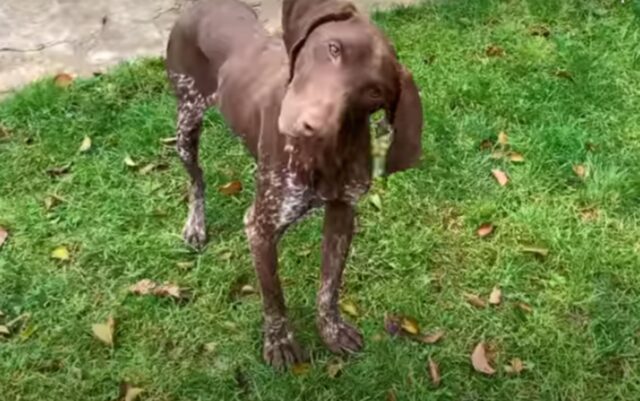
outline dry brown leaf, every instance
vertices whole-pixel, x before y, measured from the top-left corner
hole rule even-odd
[[[52,167],[46,170],[47,174],[52,177],[60,176],[69,173],[69,172],[71,168],[71,163],[64,164],[66,165]]]
[[[484,238],[488,236],[493,233],[495,226],[491,223],[484,223],[476,230],[476,234],[481,238]]]
[[[148,279],[144,279],[139,281],[134,285],[129,288],[130,292],[137,295],[152,295],[160,297],[166,297],[173,298],[177,300],[183,300],[189,297],[189,291],[174,284],[168,283],[160,284]]]
[[[430,379],[431,377],[431,381],[435,387],[439,386],[441,382],[441,377],[439,367],[437,363],[430,357],[429,358],[428,364]]]
[[[514,163],[521,163],[525,161],[524,157],[521,153],[515,152],[510,152],[509,155],[509,160]]]
[[[51,254],[51,258],[61,261],[66,261],[70,260],[70,253],[67,247],[63,246],[59,246],[53,250]]]
[[[0,335],[10,336],[9,335],[11,334],[9,328],[5,325],[0,325]]]
[[[71,85],[74,79],[73,78],[70,74],[66,73],[60,73],[55,76],[53,80],[55,85],[62,88],[67,87]]]
[[[504,50],[502,47],[495,45],[491,45],[486,48],[485,52],[487,56],[492,57],[500,57],[504,56]]]
[[[501,131],[498,135],[498,143],[503,146],[503,147],[508,145],[509,141],[508,135],[505,131]]]
[[[218,188],[218,189],[221,194],[228,196],[232,196],[237,194],[241,192],[243,188],[242,182],[238,181],[232,181]]]
[[[545,257],[548,256],[549,252],[548,248],[526,246],[526,247],[521,248],[522,252],[535,254],[541,257]]]
[[[481,298],[478,295],[469,293],[465,293],[464,296],[466,301],[470,304],[478,308],[485,308],[486,306],[486,302]]]
[[[541,36],[546,38],[546,37],[550,36],[550,32],[549,28],[543,25],[536,25],[538,26],[534,26],[530,27],[529,32],[532,36]]]
[[[1,248],[6,241],[9,235],[8,231],[4,227],[0,226],[0,246]]]
[[[95,337],[102,342],[110,347],[114,347],[115,319],[110,315],[106,323],[94,324],[92,326],[92,331]]]
[[[490,294],[489,300],[489,304],[494,305],[498,305],[501,303],[502,297],[502,292],[500,288],[496,286],[496,288],[495,286]]]
[[[84,153],[90,150],[92,146],[92,141],[90,137],[89,136],[85,136],[79,148],[79,152],[82,153]]]
[[[340,301],[340,308],[342,312],[354,318],[360,317],[359,316],[359,314],[358,309],[354,302],[347,300],[343,300],[345,301]]]
[[[574,165],[572,168],[575,174],[580,178],[585,178],[587,173],[587,170],[585,166],[581,164],[577,164],[579,165]]]
[[[138,399],[141,394],[144,390],[141,388],[136,387],[126,382],[121,382],[120,385],[119,392],[118,401],[134,401]]]
[[[341,374],[344,367],[344,361],[339,357],[332,357],[327,363],[326,369],[327,373],[327,375],[331,378],[335,378],[339,376]]]
[[[480,144],[480,149],[483,150],[488,150],[493,148],[493,143],[491,139],[484,139]]]
[[[572,82],[574,82],[573,75],[569,71],[561,69],[559,69],[555,71],[554,74],[556,77],[566,79]]]
[[[479,342],[475,348],[471,356],[471,361],[473,366],[476,371],[488,375],[492,375],[496,373],[495,368],[491,367],[488,360],[484,342]]]
[[[499,184],[499,185],[503,187],[507,185],[509,181],[508,177],[504,171],[498,169],[494,169],[493,168],[492,173],[494,177]]]
[[[420,341],[426,344],[434,344],[438,342],[443,338],[445,334],[445,330],[439,330],[432,333],[428,333],[421,337]]]
[[[311,364],[303,362],[304,363],[297,363],[293,365],[291,369],[292,373],[296,376],[300,376],[307,375],[311,369]]]
[[[397,401],[397,396],[396,398],[395,391],[393,390],[388,390],[386,400],[389,401]]]
[[[401,322],[401,326],[402,330],[409,334],[414,335],[420,334],[420,330],[418,322],[413,318],[405,316],[406,317],[402,317]]]
[[[510,361],[510,365],[504,367],[507,374],[520,374],[525,368],[524,364],[522,360],[518,358],[515,358]]]
[[[526,313],[531,313],[533,312],[533,308],[528,304],[523,302],[518,302],[516,305],[519,309]]]
[[[191,261],[185,261],[183,262],[177,262],[176,265],[180,270],[188,270],[192,269],[195,265],[195,262]]]

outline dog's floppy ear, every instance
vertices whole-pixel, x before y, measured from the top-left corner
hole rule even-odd
[[[410,72],[404,66],[399,66],[400,72],[400,78],[399,82],[400,90],[399,96],[394,109],[389,111],[389,119],[393,128],[392,137],[392,141],[386,156],[385,167],[385,174],[387,175],[408,169],[417,165],[422,152],[421,148],[423,123],[423,113],[419,90]]]
[[[283,38],[290,59],[291,77],[293,76],[293,69],[297,55],[303,46],[310,33],[317,27],[327,22],[347,20],[357,13],[355,6],[350,3],[337,0],[283,0],[282,18]]]

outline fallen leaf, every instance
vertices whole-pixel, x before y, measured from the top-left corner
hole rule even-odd
[[[394,315],[386,315],[384,321],[385,329],[390,335],[394,335],[394,336],[399,334],[401,329],[401,322],[399,317]]]
[[[382,204],[380,196],[377,194],[372,194],[369,198],[370,203],[378,210],[382,210]]]
[[[115,319],[110,315],[106,323],[94,324],[92,326],[92,331],[95,337],[102,342],[110,347],[113,347],[114,343]]]
[[[509,160],[512,162],[517,163],[521,163],[525,161],[524,157],[521,153],[515,152],[510,152],[509,155]]]
[[[139,173],[143,175],[146,175],[150,173],[157,168],[156,164],[152,163],[150,163],[144,166],[145,167],[140,168]]]
[[[64,199],[56,195],[50,195],[46,197],[45,197],[44,201],[45,211],[49,211],[59,204],[64,201]]]
[[[531,313],[533,312],[533,308],[528,304],[523,302],[518,302],[516,305],[519,309],[526,313]]]
[[[434,386],[438,387],[440,385],[441,381],[441,377],[438,364],[430,357],[429,356],[428,364],[429,374],[432,382]]]
[[[474,368],[477,372],[483,373],[487,375],[492,375],[496,372],[494,368],[490,366],[487,356],[484,342],[479,342],[475,348],[471,356],[471,361]]]
[[[508,135],[505,131],[501,131],[498,135],[498,143],[503,146],[504,146],[508,145],[509,139],[508,140]]]
[[[218,189],[221,194],[228,196],[232,196],[237,194],[241,192],[243,188],[242,182],[238,181],[232,181],[218,188]]]
[[[0,248],[5,243],[8,237],[8,232],[4,227],[0,226]]]
[[[335,378],[339,376],[341,374],[344,367],[344,361],[339,357],[332,357],[327,363],[326,369],[327,373],[327,375],[331,378]]]
[[[134,168],[138,166],[138,162],[137,164],[128,154],[124,159],[124,163],[126,166]]]
[[[296,376],[300,376],[307,375],[311,369],[311,364],[302,362],[304,363],[297,363],[293,365],[291,369],[292,373]]]
[[[495,226],[491,223],[484,223],[476,230],[476,234],[481,238],[484,238],[488,236],[493,233]]]
[[[546,37],[550,36],[550,32],[549,28],[543,25],[536,25],[538,26],[533,26],[529,29],[529,33],[533,36],[541,36],[546,38]]]
[[[502,295],[501,289],[498,287],[494,287],[491,293],[490,294],[489,300],[489,304],[494,305],[498,305],[501,303]]]
[[[445,330],[439,330],[432,333],[428,333],[424,335],[420,338],[420,341],[426,344],[434,344],[438,342],[443,338],[445,334]]]
[[[556,77],[566,79],[572,82],[574,82],[573,76],[572,76],[571,72],[561,69],[559,69],[555,71],[554,74]]]
[[[168,283],[160,284],[148,279],[142,279],[128,289],[130,292],[137,295],[152,295],[160,297],[169,297],[178,300],[183,300],[189,298],[189,291],[174,284]]]
[[[418,322],[414,319],[410,317],[402,317],[401,322],[401,328],[407,333],[412,335],[416,335],[419,334],[420,330]]]
[[[141,388],[136,387],[126,382],[121,382],[120,385],[118,401],[134,401],[138,399],[141,394],[144,390]]]
[[[52,177],[60,176],[69,173],[69,172],[71,168],[71,163],[64,164],[66,165],[52,167],[46,170],[47,174]]]
[[[70,253],[67,247],[63,246],[59,246],[52,251],[51,256],[54,259],[56,259],[60,261],[68,261],[70,258]]]
[[[485,308],[486,306],[486,302],[481,298],[478,295],[469,293],[465,293],[464,296],[466,301],[470,304],[478,308]]]
[[[490,154],[490,158],[494,160],[496,160],[503,159],[506,155],[504,151],[500,150],[495,150]]]
[[[515,358],[510,361],[510,365],[504,367],[507,374],[520,374],[525,368],[524,364],[521,359],[517,358]]]
[[[177,137],[173,136],[175,137],[170,137],[161,139],[161,142],[165,145],[175,145],[177,142]]]
[[[354,318],[360,317],[359,316],[358,309],[355,304],[351,301],[347,300],[343,300],[345,301],[340,301],[340,308],[342,312]]]
[[[90,150],[92,145],[92,141],[90,137],[89,136],[85,136],[79,148],[79,152],[82,153],[84,153]]]
[[[212,353],[216,351],[217,347],[218,346],[216,342],[210,342],[204,345],[204,350],[209,353]]]
[[[491,45],[487,47],[485,52],[487,56],[492,57],[502,57],[504,54],[504,50],[503,48],[496,45]]]
[[[506,173],[501,170],[497,169],[492,169],[492,173],[494,177],[501,187],[502,186],[506,186],[509,181],[508,177],[507,177]]]
[[[395,394],[394,390],[388,390],[387,395],[387,401],[397,401],[397,398]]]
[[[60,73],[55,76],[53,81],[55,85],[62,88],[67,87],[71,85],[74,79],[73,78],[70,74],[66,73]]]
[[[7,336],[11,334],[9,328],[5,325],[0,325],[0,335],[4,335]]]
[[[527,253],[532,253],[542,257],[544,257],[548,256],[549,252],[550,251],[546,248],[536,247],[530,247],[526,246],[528,247],[523,247],[522,246],[521,251]]]
[[[597,220],[599,216],[599,212],[598,209],[594,208],[585,208],[580,211],[580,216],[582,220],[582,221],[586,222],[593,221]]]
[[[580,178],[585,178],[587,171],[587,170],[585,166],[581,164],[577,164],[579,165],[574,165],[572,168],[575,174]]]
[[[187,261],[185,262],[177,262],[176,265],[180,270],[188,270],[194,267],[195,265],[196,264],[192,261]]]
[[[257,294],[257,290],[252,286],[248,284],[241,286],[240,293],[241,295],[245,296]]]

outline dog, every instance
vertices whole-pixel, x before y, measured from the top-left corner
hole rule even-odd
[[[359,330],[342,319],[338,305],[343,273],[353,235],[356,202],[368,191],[372,178],[370,115],[382,110],[393,133],[384,164],[385,175],[415,167],[420,161],[423,114],[419,91],[410,72],[398,60],[395,50],[380,29],[350,3],[337,0],[283,0],[282,38],[270,36],[260,23],[252,8],[236,0],[203,0],[183,12],[170,33],[166,57],[167,74],[178,103],[177,132],[177,152],[191,179],[189,214],[183,232],[184,241],[197,248],[205,243],[205,186],[198,160],[198,146],[204,111],[215,105],[233,132],[241,138],[257,164],[256,195],[244,218],[245,230],[263,298],[264,335],[263,358],[269,364],[279,369],[303,361],[306,354],[296,340],[287,316],[283,292],[278,275],[277,245],[285,230],[314,208],[325,207],[320,288],[317,297],[317,328],[324,343],[333,353],[355,353],[363,348],[363,336]]]

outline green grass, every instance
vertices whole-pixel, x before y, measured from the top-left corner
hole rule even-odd
[[[185,248],[179,236],[185,215],[186,176],[172,149],[164,147],[159,139],[173,135],[175,108],[160,62],[153,60],[124,65],[101,77],[78,81],[64,90],[44,81],[28,87],[0,105],[0,120],[7,133],[0,141],[0,222],[11,234],[0,253],[0,324],[28,312],[28,323],[14,327],[14,335],[0,340],[0,398],[7,400],[114,400],[122,379],[145,388],[144,400],[384,400],[391,389],[399,400],[636,400],[640,391],[640,51],[639,4],[632,1],[472,1],[397,10],[374,17],[390,36],[422,88],[426,120],[422,167],[377,183],[372,190],[382,198],[382,211],[365,199],[360,204],[359,229],[348,265],[344,294],[362,309],[357,322],[368,340],[364,353],[348,359],[341,377],[329,379],[324,367],[330,357],[314,330],[314,299],[318,284],[321,216],[315,216],[289,232],[281,247],[281,271],[298,335],[313,355],[313,366],[308,375],[276,374],[260,361],[260,300],[256,295],[235,300],[229,294],[235,282],[255,283],[241,219],[252,198],[254,164],[214,110],[208,114],[202,153],[209,188],[207,213],[211,243],[200,255]],[[427,345],[383,336],[383,317],[388,311],[416,317],[426,331],[442,327],[448,334],[439,345]],[[174,282],[193,290],[195,297],[188,303],[127,295],[127,287],[143,278]],[[495,349],[498,374],[489,378],[473,371],[468,358],[475,344],[484,339]],[[479,144],[505,130],[513,149],[525,155],[522,165],[494,159]],[[91,336],[91,324],[104,321],[112,313],[118,322],[116,347],[111,351]],[[503,305],[478,311],[464,301],[465,291],[487,296],[494,284],[503,287]],[[166,161],[169,169],[142,175],[122,164],[126,154],[143,163]],[[429,356],[439,363],[444,381],[438,389],[430,385],[425,367]],[[235,178],[245,183],[245,190],[236,197],[223,197],[215,188]],[[530,366],[519,376],[508,376],[501,367],[517,356]],[[73,259],[65,264],[52,261],[49,253],[60,244],[70,247]],[[474,229],[487,220],[498,226],[492,237],[477,239]],[[501,189],[490,176],[492,168],[504,168],[512,181]],[[44,170],[73,161],[70,174],[52,179]],[[550,249],[545,259],[520,251],[529,244]],[[47,212],[42,201],[53,193],[65,201]],[[92,151],[80,155],[77,150],[85,134],[93,139]],[[504,57],[487,57],[484,50],[491,44],[504,48]],[[530,27],[548,26],[550,37],[531,36]],[[576,164],[587,166],[587,178],[579,179],[571,169]],[[532,305],[533,313],[524,313],[513,306],[522,301]],[[203,352],[204,344],[217,343],[216,352]],[[569,71],[572,80],[555,75],[558,70]],[[178,268],[178,262],[194,261],[192,268]],[[596,211],[597,215],[585,220],[584,209]]]

